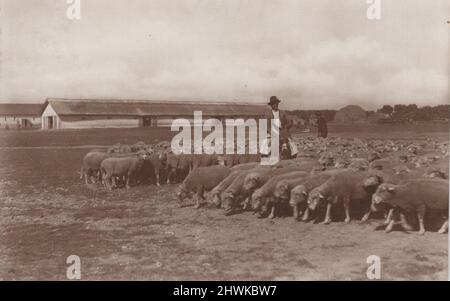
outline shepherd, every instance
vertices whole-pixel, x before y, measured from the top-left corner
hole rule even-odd
[[[279,109],[279,105],[281,102],[277,96],[271,96],[268,104],[271,108],[271,110],[266,117],[269,121],[276,123],[278,125],[279,133],[279,140],[280,152],[283,159],[291,159],[296,157],[298,153],[297,147],[293,141],[291,136],[290,129],[292,127],[292,123],[288,118],[286,112]],[[268,132],[270,132],[272,127],[272,123],[271,122],[268,128]]]

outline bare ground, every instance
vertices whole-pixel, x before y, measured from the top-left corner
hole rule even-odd
[[[370,255],[378,255],[381,259],[383,280],[446,280],[448,268],[448,237],[429,231],[421,238],[415,233],[395,231],[389,234],[373,229],[382,221],[372,220],[367,224],[335,222],[330,225],[298,223],[291,218],[258,219],[249,212],[226,218],[221,210],[209,208],[180,208],[174,196],[175,186],[156,187],[152,185],[134,187],[130,190],[120,189],[110,192],[93,185],[87,187],[81,184],[77,172],[86,149],[78,148],[18,148],[14,149],[0,149],[0,280],[66,280],[67,256],[74,254],[81,258],[82,280],[365,280],[367,267],[366,258]]]

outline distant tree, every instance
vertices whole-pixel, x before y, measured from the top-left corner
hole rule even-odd
[[[420,108],[415,104],[401,105],[403,104],[398,104],[394,106],[389,105],[385,105],[380,109],[377,110],[378,113],[388,114],[395,118],[405,118],[426,121],[426,120],[441,119],[448,119],[450,116],[450,105],[438,105],[433,107],[429,106],[421,107]],[[307,122],[314,119],[316,115],[316,113],[320,111],[325,118],[329,121],[333,121],[337,110],[293,110],[287,112],[290,114],[295,115],[303,119]],[[367,117],[373,114],[373,111],[367,111],[366,114]]]
[[[393,113],[394,109],[391,105],[385,105],[380,109],[377,111],[380,113],[391,115]]]
[[[433,108],[430,106],[426,106],[419,109],[418,110],[416,114],[415,119],[418,120],[425,121],[434,119],[433,118]]]
[[[375,111],[371,111],[373,110],[369,111],[366,111],[366,116],[367,118],[375,113]],[[380,111],[379,109],[378,111]]]
[[[407,106],[405,105],[400,104],[396,104],[395,106],[394,104],[394,114],[397,116],[399,116],[406,113],[407,111]]]
[[[439,105],[432,108],[433,110],[433,117],[436,118],[443,119],[447,119],[449,118],[450,110],[450,105]]]
[[[418,106],[415,104],[411,104],[407,105],[407,106],[406,110],[410,113],[416,112],[418,110]]]

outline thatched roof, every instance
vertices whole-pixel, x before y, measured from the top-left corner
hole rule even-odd
[[[0,103],[0,115],[3,116],[40,116],[45,108],[44,104],[40,104],[20,103]]]
[[[163,101],[118,100],[85,100],[75,99],[71,100],[67,99],[48,99],[48,103],[51,105],[58,115],[92,115],[125,116],[189,116],[193,115],[194,111],[202,111],[203,115],[208,116],[262,116],[267,113],[268,108],[266,104],[232,103],[181,102]]]

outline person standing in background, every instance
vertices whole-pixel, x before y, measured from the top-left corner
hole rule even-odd
[[[317,121],[318,133],[318,137],[327,138],[328,132],[327,125],[327,121],[325,117],[324,118],[320,112],[319,112],[315,115],[317,115]]]

